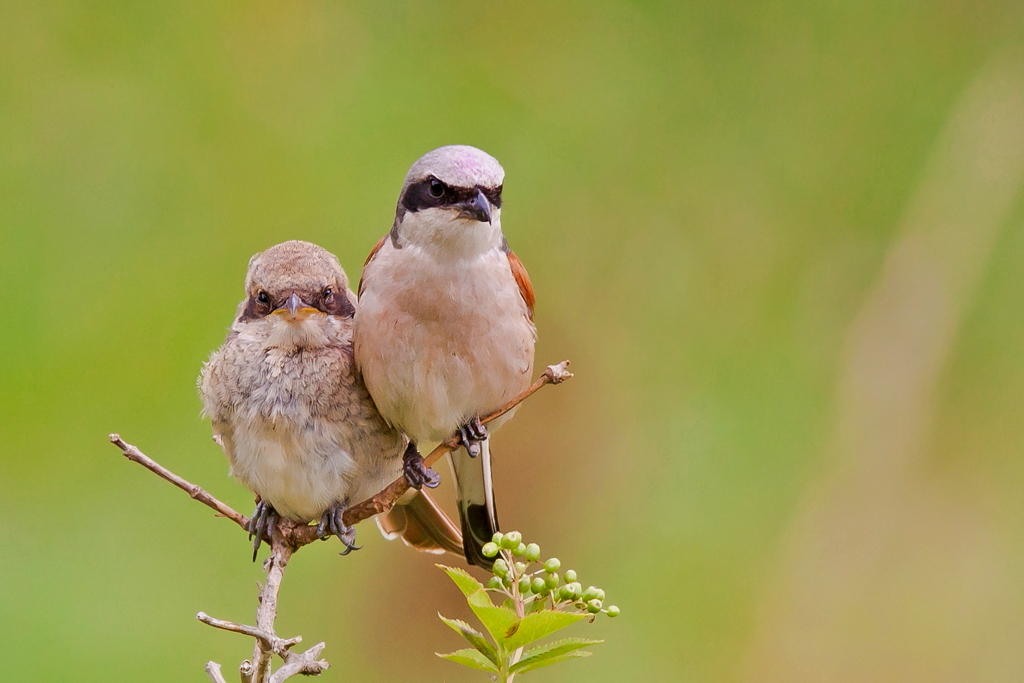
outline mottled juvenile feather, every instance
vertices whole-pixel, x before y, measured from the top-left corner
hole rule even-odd
[[[243,320],[243,310],[262,292],[283,296],[289,291],[320,292],[329,286],[335,295],[356,301],[337,259],[321,248],[305,242],[286,242],[252,258],[247,279],[247,298],[239,307],[239,314],[224,345],[212,355],[199,378],[205,413],[211,418],[215,436],[229,459],[232,474],[282,515],[298,521],[316,520],[329,506],[346,501],[355,503],[373,494],[400,474],[405,438],[386,423],[378,413],[353,360],[352,317],[316,312],[294,322],[275,315]]]

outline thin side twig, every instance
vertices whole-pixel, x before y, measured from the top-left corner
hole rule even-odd
[[[108,436],[112,443],[121,449],[126,458],[141,465],[186,492],[194,499],[206,505],[216,511],[219,515],[230,519],[243,528],[247,529],[249,519],[198,486],[191,483],[167,469],[141,452],[137,447],[124,441],[119,434],[113,433]]]
[[[223,676],[220,664],[209,660],[205,668],[207,675],[212,679],[213,683],[227,683]]]
[[[288,678],[297,674],[306,675],[317,675],[328,667],[328,663],[318,658],[325,646],[325,642],[320,642],[302,653],[289,653],[292,657],[287,658],[286,663],[273,673],[270,679],[270,683],[280,683]]]
[[[198,620],[215,628],[247,635],[259,641],[264,649],[277,653],[285,651],[301,641],[301,636],[288,639],[282,639],[271,632],[267,632],[259,628],[243,624],[223,620],[212,617],[203,612],[199,612],[196,616]]]

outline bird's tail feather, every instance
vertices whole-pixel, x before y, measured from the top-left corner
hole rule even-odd
[[[392,510],[375,518],[379,528],[386,539],[391,540],[400,537],[404,543],[422,552],[441,554],[446,551],[463,556],[463,539],[457,527],[429,496],[426,491],[420,491],[407,502],[395,505]]]
[[[456,480],[458,503],[465,557],[469,563],[489,570],[494,562],[494,558],[487,558],[482,553],[483,545],[491,540],[498,527],[491,472],[491,459],[489,449],[489,439],[481,443],[481,454],[476,458],[470,458],[463,448],[451,453],[452,468]]]

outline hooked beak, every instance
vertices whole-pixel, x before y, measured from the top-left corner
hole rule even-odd
[[[299,309],[304,306],[304,305],[301,299],[297,294],[293,292],[286,301],[286,306],[292,317],[296,316]]]
[[[303,309],[313,309],[303,301],[294,291],[281,306],[272,313],[277,314],[289,313],[292,319],[296,318],[299,312]]]
[[[491,211],[490,204],[487,198],[481,190],[477,189],[476,194],[471,200],[457,204],[460,210],[459,217],[466,218],[472,218],[478,221],[483,222],[491,223]]]

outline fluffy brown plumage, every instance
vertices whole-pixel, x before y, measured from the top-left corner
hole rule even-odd
[[[350,545],[340,519],[345,507],[375,494],[400,474],[406,438],[381,418],[353,361],[352,330],[355,298],[337,258],[325,250],[308,242],[287,241],[252,257],[246,279],[246,293],[226,341],[204,366],[199,382],[205,413],[212,419],[214,436],[230,460],[232,474],[283,517],[302,522],[320,519]]]

